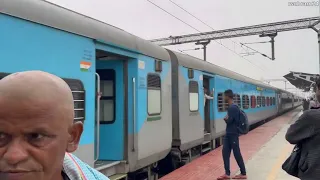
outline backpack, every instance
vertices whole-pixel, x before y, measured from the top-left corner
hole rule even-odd
[[[239,134],[243,134],[243,135],[248,133],[249,131],[249,125],[247,116],[245,112],[236,105],[238,107],[240,116],[239,119],[238,125],[237,127]]]

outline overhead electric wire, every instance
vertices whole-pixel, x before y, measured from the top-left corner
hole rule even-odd
[[[177,6],[184,11],[198,20],[204,24],[208,27],[212,29],[213,30],[215,29],[209,25],[208,24],[204,22],[200,19],[185,9],[176,3],[171,0],[169,0],[169,1]]]
[[[200,19],[184,8],[178,4],[171,0],[167,0],[169,1],[184,11],[190,15],[195,18],[202,23],[213,30],[214,32],[215,30],[215,29]],[[257,53],[261,54],[263,56],[268,58],[272,60],[272,59],[263,53],[260,52],[250,47],[245,45],[241,42],[236,42],[231,39],[228,39],[231,41],[236,44],[239,44],[244,46],[256,52]]]
[[[151,3],[155,6],[159,8],[170,15],[177,19],[183,23],[187,25],[197,31],[200,32],[199,30],[192,26],[187,23],[179,18],[175,16],[169,12],[162,8],[156,4],[149,0],[146,0]]]
[[[193,29],[201,33],[202,33],[201,31],[189,24],[177,17],[172,14],[159,6],[151,1],[149,0],[147,0],[147,1],[163,11],[175,18],[187,25]],[[219,42],[215,40],[213,41],[221,45],[227,49],[240,57],[244,59],[253,65],[257,67],[263,71],[266,71],[257,65],[253,63],[249,60],[245,58],[233,50],[227,47],[221,43],[219,43]]]
[[[242,43],[239,43],[242,45],[254,51],[254,52],[259,54],[271,60],[273,59],[267,56],[267,55],[256,50]]]
[[[260,42],[254,42],[242,43],[243,44],[257,44],[270,43],[270,41],[262,41]]]

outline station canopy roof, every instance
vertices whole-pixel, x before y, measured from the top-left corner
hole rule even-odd
[[[310,88],[314,82],[315,82],[318,77],[319,79],[319,74],[311,74],[299,72],[292,72],[292,71],[288,74],[287,74],[284,76],[283,77],[289,81],[292,85],[299,89],[305,90],[306,91],[310,90]]]

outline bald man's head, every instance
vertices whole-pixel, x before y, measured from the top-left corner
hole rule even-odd
[[[26,71],[12,74],[0,80],[0,162],[0,172],[10,178],[10,171],[17,169],[29,171],[33,171],[35,173],[26,173],[21,178],[25,180],[34,179],[43,180],[60,179],[62,164],[65,152],[72,152],[76,150],[78,145],[83,128],[81,123],[73,123],[74,115],[74,104],[71,90],[64,80],[54,75],[40,71]]]
[[[10,101],[15,104],[18,102],[21,103],[25,103],[37,105],[41,105],[43,110],[51,109],[54,110],[58,110],[60,114],[64,116],[62,121],[71,123],[73,121],[74,113],[74,105],[73,100],[72,93],[69,87],[64,80],[58,77],[48,73],[40,71],[27,71],[25,72],[20,72],[9,75],[0,81],[0,99],[4,101]]]

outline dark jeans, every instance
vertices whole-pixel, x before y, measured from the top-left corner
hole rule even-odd
[[[227,135],[224,137],[223,144],[223,148],[222,152],[223,156],[225,171],[226,171],[226,175],[230,175],[230,160],[231,150],[233,150],[233,153],[239,167],[242,175],[246,175],[246,171],[244,162],[240,151],[239,142],[239,136],[235,135]]]

